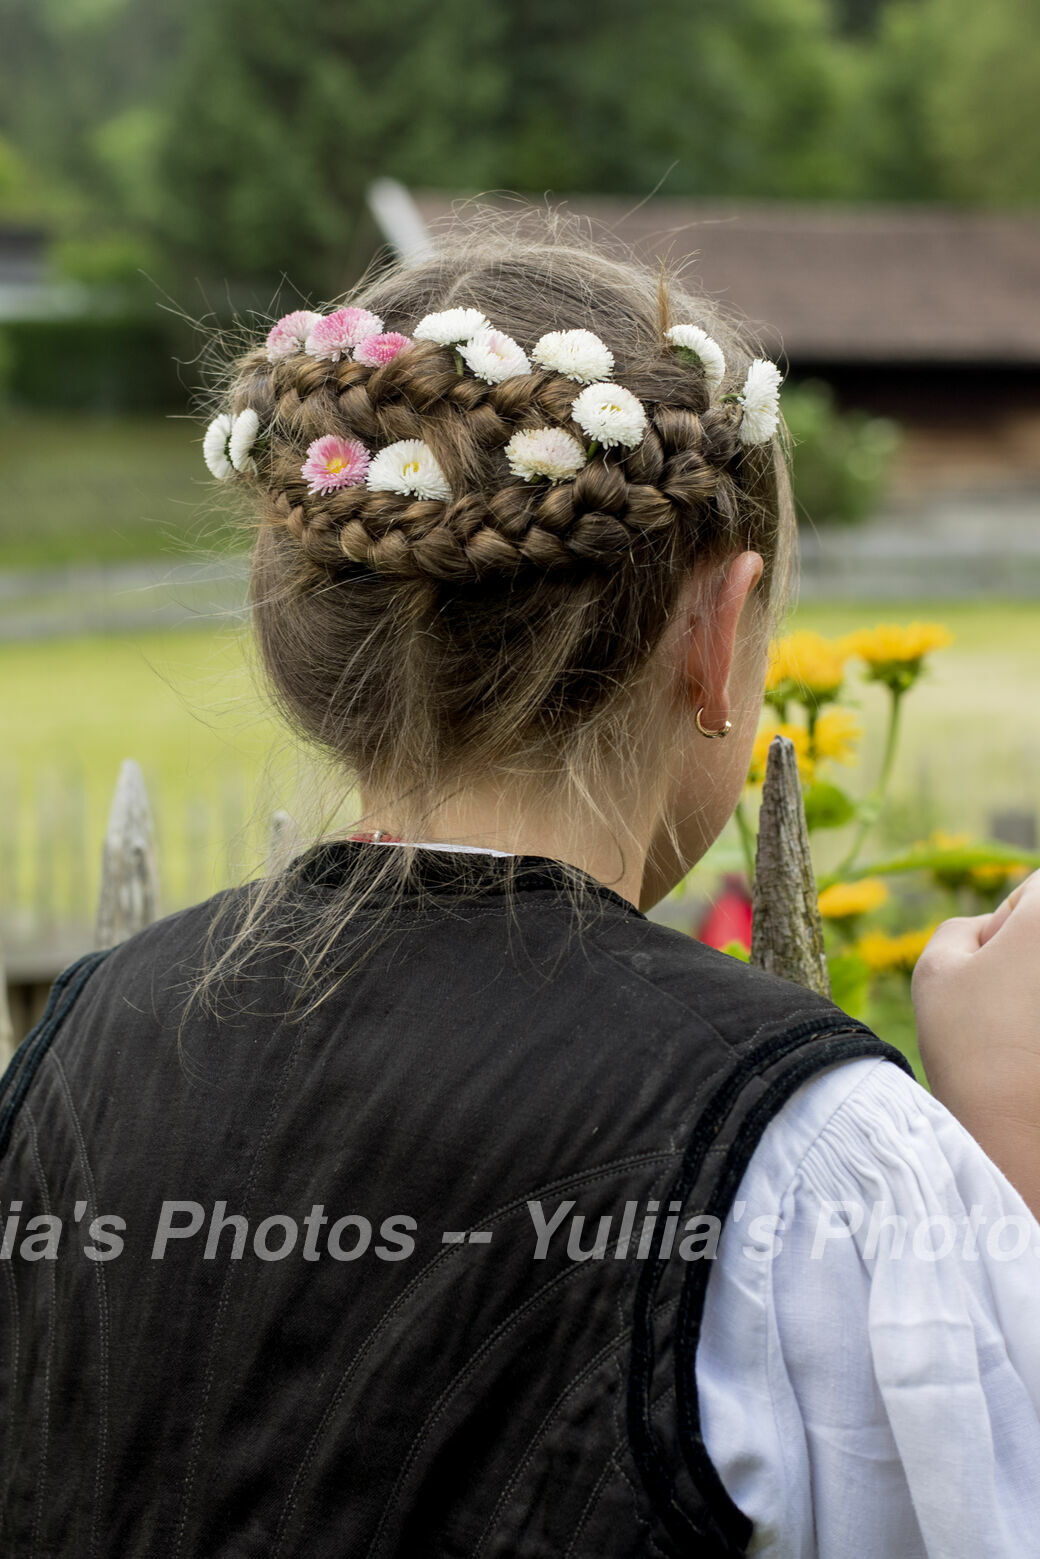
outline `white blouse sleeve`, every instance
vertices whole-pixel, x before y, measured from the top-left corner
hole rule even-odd
[[[753,1156],[723,1229],[708,1286],[696,1370],[705,1443],[728,1493],[756,1524],[750,1552],[773,1559],[1015,1559],[1040,1551],[1040,1225],[1002,1173],[947,1109],[891,1062],[870,1058],[837,1064],[805,1082],[770,1123]]]

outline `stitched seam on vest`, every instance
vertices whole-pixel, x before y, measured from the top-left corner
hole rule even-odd
[[[8,1071],[0,1082],[0,1100],[9,1087],[10,1093],[0,1112],[0,1157],[5,1152],[15,1118],[40,1064],[61,1024],[75,1002],[92,972],[114,950],[110,948],[86,954],[58,976],[52,988],[44,1015],[25,1038]],[[23,1060],[18,1063],[19,1053]]]
[[[470,1355],[465,1366],[452,1377],[427,1415],[419,1432],[413,1439],[396,1480],[383,1508],[374,1536],[366,1552],[366,1557],[377,1554],[383,1532],[392,1512],[397,1506],[397,1496],[420,1452],[451,1399],[487,1354],[520,1325],[527,1315],[552,1298],[561,1287],[583,1276],[593,1262],[575,1263],[556,1275],[520,1305],[513,1309],[485,1339],[480,1348]]]
[[[722,1532],[740,1532],[738,1553],[747,1547],[752,1525],[727,1494],[708,1460],[711,1497],[702,1492],[714,1531],[706,1531],[679,1505],[674,1478],[669,1474],[653,1429],[650,1396],[655,1351],[651,1321],[653,1301],[667,1258],[656,1257],[640,1274],[635,1300],[628,1401],[629,1436],[638,1471],[672,1536],[682,1545],[694,1538],[722,1540]],[[668,1199],[686,1202],[701,1171],[713,1138],[718,1134],[748,1083],[754,1078],[763,1062],[775,1063],[828,1032],[862,1033],[863,1040],[883,1043],[836,1008],[773,1035],[744,1054],[704,1106]],[[683,1441],[684,1459],[689,1463],[680,1414],[680,1437]],[[676,1369],[680,1367],[681,1348],[676,1340]],[[712,1511],[712,1497],[720,1511]]]
[[[631,1334],[631,1326],[625,1326],[590,1360],[579,1374],[572,1378],[565,1389],[558,1395],[530,1438],[520,1459],[514,1467],[471,1554],[470,1559],[478,1559],[492,1533],[492,1529],[504,1506],[532,1459],[540,1442],[570,1396],[606,1363]],[[656,1315],[679,1301],[678,1296],[673,1296],[654,1306]],[[569,1548],[575,1539],[573,1534]]]
[[[611,1470],[618,1472],[619,1468],[616,1460],[617,1446],[615,1441],[615,1446],[605,1462],[595,1483],[586,1500],[561,1559],[571,1559],[575,1545],[579,1539],[590,1514],[601,1496]]]
[[[98,1443],[94,1495],[94,1509],[91,1523],[90,1556],[97,1555],[99,1525],[108,1445],[109,1333],[108,1297],[103,1262],[93,1261],[98,1307],[99,1350],[99,1374]],[[95,1184],[87,1153],[85,1140],[65,1069],[58,1050],[51,1050],[47,1058],[57,1072],[73,1125],[88,1197],[88,1232],[90,1223],[97,1215],[98,1203]]]
[[[611,1470],[621,1476],[625,1476],[618,1460],[618,1451],[624,1444],[623,1430],[621,1436],[616,1436],[610,1452],[596,1481],[579,1515],[561,1559],[569,1559],[593,1509],[601,1497]],[[638,1524],[646,1529],[649,1542],[653,1542],[653,1536],[648,1523],[640,1513],[633,1498],[634,1514]],[[677,1296],[673,1296],[654,1307],[655,1316],[660,1314],[677,1303]],[[631,1328],[627,1328],[615,1341],[615,1347],[630,1336]],[[669,1384],[656,1400],[661,1400],[675,1388]],[[634,1496],[635,1492],[630,1480],[626,1479]],[[473,1559],[477,1559],[478,1550],[474,1554]]]
[[[661,1556],[661,1559],[672,1559],[670,1555],[662,1548],[649,1523],[645,1518],[640,1518],[640,1525],[645,1529],[647,1541],[651,1546],[654,1554]],[[636,1486],[622,1462],[616,1462],[617,1470],[620,1477],[630,1490],[633,1506],[636,1505],[637,1493]],[[697,1559],[713,1559],[713,1556],[708,1554],[702,1546],[697,1549]]]
[[[416,1296],[443,1262],[460,1258],[465,1245],[452,1245],[439,1250],[393,1302],[360,1345],[343,1372],[301,1459],[280,1516],[270,1559],[278,1559],[292,1515],[299,1497],[298,1488],[315,1455],[330,1419],[337,1409],[348,1384],[368,1352],[399,1310]],[[627,1156],[548,1184],[516,1198],[482,1218],[474,1227],[486,1228],[496,1226],[526,1209],[528,1201],[536,1196],[540,1199],[576,1188],[596,1184],[630,1168],[658,1161],[665,1163],[678,1157],[676,1150],[657,1151]]]
[[[724,1161],[723,1170],[706,1207],[708,1216],[725,1217],[742,1177],[766,1126],[780,1107],[807,1078],[837,1061],[871,1055],[898,1061],[912,1076],[912,1069],[903,1055],[877,1036],[846,1029],[835,1032],[814,1045],[810,1036],[802,1052],[751,1106]],[[715,1517],[731,1541],[747,1543],[749,1537],[741,1538],[747,1519],[728,1495],[710,1458],[701,1432],[699,1402],[695,1373],[695,1355],[702,1325],[709,1272],[702,1273],[691,1268],[684,1277],[675,1354],[680,1433],[684,1454],[691,1476],[717,1507]]]

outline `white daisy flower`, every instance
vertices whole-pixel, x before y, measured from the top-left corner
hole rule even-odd
[[[540,366],[583,384],[588,384],[607,379],[614,369],[614,356],[603,341],[590,331],[583,329],[554,331],[542,336],[532,351],[532,360]]]
[[[698,362],[704,371],[710,393],[714,393],[724,379],[726,368],[724,355],[717,342],[698,326],[691,324],[679,324],[665,331],[665,339],[680,350],[681,354],[688,354]]]
[[[607,382],[599,382],[586,387],[572,403],[572,414],[576,422],[598,444],[608,447],[619,445],[626,448],[633,448],[643,440],[648,423],[646,412],[641,402],[626,388]]]
[[[426,315],[415,328],[412,334],[414,340],[433,342],[440,345],[451,346],[468,339],[479,332],[490,328],[488,320],[481,311],[471,308],[455,308]]]
[[[228,457],[235,470],[244,474],[255,474],[257,469],[256,462],[251,453],[259,431],[259,416],[253,408],[247,408],[234,417],[227,446]]]
[[[546,476],[553,482],[572,477],[586,464],[587,455],[580,443],[564,429],[545,427],[534,430],[524,430],[515,432],[505,447],[505,454],[512,474],[528,482]]]
[[[388,491],[429,500],[450,501],[452,494],[444,474],[428,446],[420,440],[403,440],[395,443],[378,452],[372,459],[365,478],[366,486],[373,491]]]
[[[228,444],[232,428],[233,419],[229,414],[223,413],[212,420],[204,436],[203,445],[203,454],[205,462],[212,475],[219,480],[228,480],[234,475],[234,469],[228,455]]]
[[[779,388],[783,377],[774,363],[764,359],[755,359],[749,367],[739,399],[744,411],[739,430],[740,441],[747,446],[767,443],[777,431],[779,419]]]
[[[477,377],[492,385],[514,377],[531,373],[530,363],[522,348],[510,337],[502,332],[489,328],[479,331],[458,347],[459,354]]]

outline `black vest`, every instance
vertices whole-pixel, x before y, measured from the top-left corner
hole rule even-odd
[[[117,947],[67,967],[0,1084],[0,1544],[10,1556],[141,1559],[591,1559],[742,1554],[752,1531],[712,1467],[700,1431],[694,1360],[712,1262],[708,1218],[724,1220],[761,1132],[791,1092],[817,1070],[843,1058],[880,1054],[910,1070],[903,1056],[827,1001],[654,923],[604,885],[593,884],[595,912],[577,932],[558,865],[524,856],[515,899],[503,895],[501,858],[423,850],[418,855],[427,901],[398,910],[388,933],[331,998],[301,1022],[284,1014],[292,935],[258,954],[234,1019],[197,1014],[177,1033],[183,980],[197,970],[214,900],[166,917]],[[346,881],[376,844],[339,842],[307,852],[303,899]],[[473,892],[462,895],[452,879],[463,859]]]

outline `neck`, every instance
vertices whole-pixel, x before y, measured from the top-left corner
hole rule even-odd
[[[362,792],[363,820],[357,826],[367,829],[379,829],[407,840],[474,846],[565,861],[579,868],[639,908],[653,819],[640,819],[633,808],[627,822],[612,829],[608,819],[565,820],[546,811],[524,809],[499,796],[469,792],[436,806],[419,820]]]

